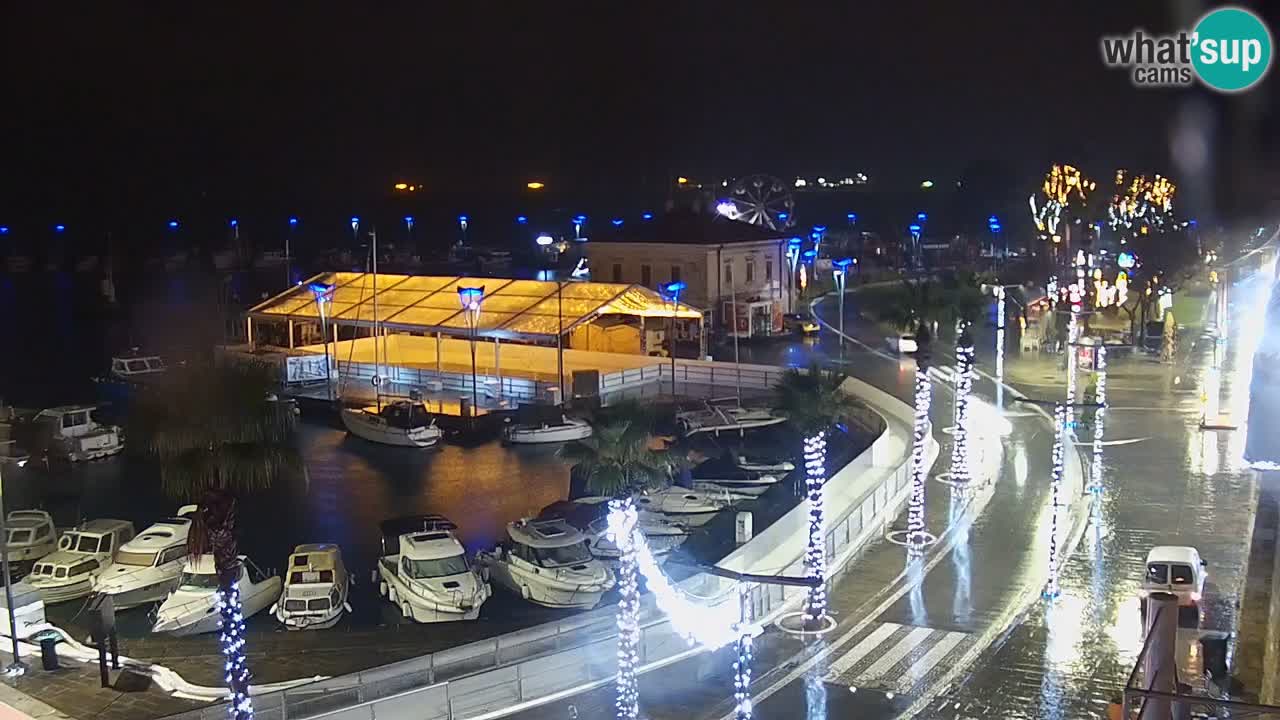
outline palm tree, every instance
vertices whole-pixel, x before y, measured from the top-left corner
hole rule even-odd
[[[639,661],[639,565],[636,543],[634,492],[643,488],[658,485],[669,480],[676,465],[674,457],[667,449],[655,447],[660,441],[653,436],[654,417],[649,408],[629,401],[613,407],[592,424],[593,431],[590,437],[564,445],[558,452],[561,457],[575,464],[575,468],[582,473],[588,491],[612,497],[610,517],[611,532],[617,532],[615,518],[624,518],[621,530],[614,540],[619,551],[618,584],[620,595],[618,606],[618,669],[616,681],[616,707],[620,718],[637,718],[639,697],[636,672]]]
[[[162,382],[145,388],[131,407],[128,430],[135,447],[158,463],[163,491],[178,498],[197,500],[200,507],[187,544],[192,557],[212,553],[219,583],[219,605],[222,617],[222,651],[226,658],[226,679],[231,697],[231,715],[234,720],[250,720],[254,715],[248,692],[251,675],[246,664],[238,584],[241,568],[235,536],[237,497],[269,488],[276,479],[301,467],[300,457],[292,441],[296,420],[292,405],[278,401],[273,392],[278,371],[263,363],[214,363],[201,363],[172,370]]]
[[[825,521],[823,490],[826,480],[826,433],[833,425],[850,420],[859,406],[856,399],[840,390],[846,376],[837,372],[821,370],[815,363],[806,373],[793,369],[784,374],[775,388],[775,405],[804,437],[804,457],[806,472],[806,486],[810,510],[808,543],[805,556],[807,575],[820,579],[821,583],[809,590],[804,617],[806,627],[812,629],[826,613],[826,590]]]

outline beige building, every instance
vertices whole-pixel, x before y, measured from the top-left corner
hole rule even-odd
[[[738,318],[735,329],[742,337],[782,332],[782,314],[790,311],[786,250],[788,234],[714,215],[685,210],[675,210],[654,220],[616,228],[608,234],[594,237],[585,245],[592,281],[630,283],[656,289],[676,280],[687,284],[680,301],[703,310],[713,325],[728,331],[727,320],[736,305]]]

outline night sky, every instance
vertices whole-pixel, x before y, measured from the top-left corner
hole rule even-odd
[[[1103,68],[1098,49],[1099,35],[1187,25],[1204,10],[1194,3],[831,3],[483,3],[445,10],[442,3],[388,4],[331,13],[320,4],[202,4],[195,10],[150,3],[12,5],[0,34],[8,88],[0,117],[5,145],[0,170],[0,222],[41,227],[58,220],[93,227],[157,222],[166,217],[282,216],[295,212],[333,219],[384,207],[391,183],[401,179],[425,183],[430,202],[442,208],[478,203],[474,198],[515,196],[529,178],[545,179],[556,198],[633,205],[658,196],[677,173],[695,178],[763,172],[780,175],[865,172],[889,185],[966,178],[990,193],[1019,194],[1052,160],[1071,161],[1102,177],[1118,165],[1177,174],[1169,157],[1174,121],[1191,106],[1195,125],[1212,128],[1214,182],[1205,181],[1201,201],[1225,213],[1266,199],[1222,201],[1274,160],[1274,71],[1262,87],[1238,98],[1132,88],[1124,72]]]

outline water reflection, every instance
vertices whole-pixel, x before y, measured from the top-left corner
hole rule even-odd
[[[971,522],[964,514],[971,494],[963,488],[953,488],[949,499],[948,516],[948,525],[952,528],[955,544],[952,554],[952,562],[955,569],[955,590],[953,594],[953,621],[965,627],[969,624],[972,611],[972,578],[970,536]]]

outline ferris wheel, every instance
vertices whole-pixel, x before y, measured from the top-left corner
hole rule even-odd
[[[793,211],[794,201],[787,186],[780,180],[769,175],[755,174],[736,180],[730,188],[728,201],[721,204],[727,212],[723,213],[734,219],[780,231],[794,223]]]

